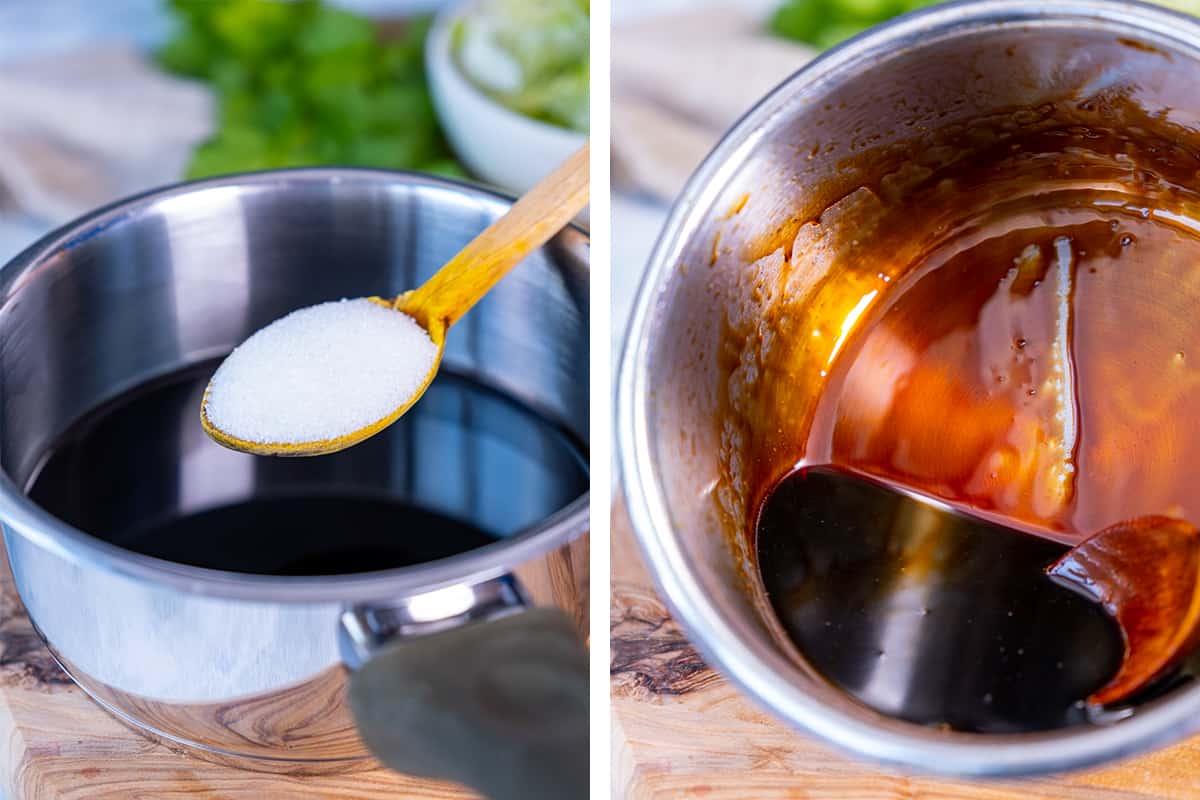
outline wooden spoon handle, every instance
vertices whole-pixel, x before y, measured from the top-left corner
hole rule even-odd
[[[515,203],[511,209],[471,241],[422,286],[399,297],[394,305],[419,320],[433,336],[451,326],[492,288],[505,274],[529,254],[547,242],[587,205],[589,196],[589,144],[582,147]]]

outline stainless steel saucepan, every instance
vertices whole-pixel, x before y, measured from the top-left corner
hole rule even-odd
[[[862,756],[924,770],[962,775],[1010,775],[1076,768],[1170,742],[1200,730],[1200,685],[1189,683],[1104,722],[1033,733],[975,734],[919,725],[877,713],[827,681],[786,644],[764,607],[749,544],[755,487],[750,476],[775,442],[803,441],[826,367],[854,320],[845,299],[880,276],[852,257],[863,213],[838,213],[899,187],[941,156],[934,148],[942,131],[968,140],[980,119],[1017,127],[1036,124],[1065,103],[1103,124],[1124,125],[1113,109],[1136,105],[1150,123],[1200,132],[1200,21],[1161,8],[1106,0],[981,0],[936,6],[873,30],[825,54],[789,79],[742,119],[695,174],[670,215],[641,288],[621,365],[618,405],[620,467],[636,536],[668,603],[706,660],[781,719]],[[880,636],[920,637],[921,624],[879,619]],[[899,704],[912,681],[892,671],[886,690]],[[773,383],[762,380],[763,353],[772,348],[781,367]],[[862,166],[892,161],[887,181]],[[815,319],[828,324],[829,337],[809,336]],[[930,222],[913,214],[914,230]]]
[[[587,785],[586,681],[578,676],[586,609],[588,382],[588,236],[567,228],[519,267],[465,317],[448,340],[443,370],[451,381],[378,439],[323,460],[258,459],[214,446],[200,430],[197,396],[130,434],[131,450],[103,454],[107,468],[70,488],[108,524],[126,526],[145,516],[180,517],[253,499],[352,490],[405,502],[497,534],[496,542],[427,563],[351,574],[283,575],[222,571],[137,554],[61,521],[25,494],[56,441],[74,422],[136,386],[221,357],[257,329],[294,308],[341,297],[394,294],[421,283],[479,231],[507,210],[511,201],[487,191],[431,177],[369,170],[304,169],[219,178],[154,191],[104,208],[45,237],[0,272],[0,521],[20,598],[57,661],[99,704],[146,732],[252,767],[308,770],[371,763],[344,697],[349,667],[362,670],[360,721],[367,740],[392,754],[388,764],[472,783],[498,797],[515,796],[494,778],[507,771],[514,786],[534,786],[557,767],[565,785]],[[504,717],[487,703],[538,704],[538,687],[519,684],[527,673],[556,690],[554,718],[537,732],[537,710]],[[575,449],[547,448],[516,407],[538,417]],[[352,515],[327,531],[330,543],[354,537]],[[439,754],[438,748],[489,742],[488,752]],[[557,635],[558,663],[530,653]],[[563,764],[554,768],[527,758],[549,746]],[[454,379],[487,388],[483,395],[456,392]],[[371,673],[381,658],[405,678]],[[566,608],[572,625],[553,615],[535,605]],[[421,720],[425,730],[394,730],[405,720]],[[437,713],[438,691],[455,695]],[[521,744],[504,764],[507,742]],[[433,652],[455,660],[439,666]],[[398,518],[396,536],[409,535]]]

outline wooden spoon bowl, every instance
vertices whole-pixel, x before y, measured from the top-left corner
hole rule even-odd
[[[1122,663],[1113,679],[1090,696],[1087,702],[1104,706],[1123,700],[1162,678],[1200,645],[1200,530],[1186,521],[1160,516],[1147,516],[1109,526],[1075,547],[1046,570],[1053,580],[1100,603],[1119,625],[1126,650]]]

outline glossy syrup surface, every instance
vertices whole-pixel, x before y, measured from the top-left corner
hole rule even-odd
[[[878,264],[879,284],[849,314],[820,391],[797,468],[761,491],[755,534],[759,569],[771,607],[804,657],[837,684],[879,711],[917,722],[978,731],[1040,730],[1086,721],[1081,700],[1111,677],[1122,655],[1118,631],[1100,610],[1048,581],[1042,571],[1071,545],[1114,523],[1147,515],[1200,519],[1200,314],[1200,198],[1191,187],[1200,182],[1197,154],[1131,140],[1128,134],[1070,129],[1037,133],[921,176],[907,191],[880,206],[879,234],[857,254]],[[951,512],[905,497],[889,485],[945,501]],[[921,227],[920,220],[938,220],[936,231]]]
[[[988,224],[940,250],[890,297],[822,396],[809,442],[809,461],[843,464],[1077,540],[1121,520],[1148,513],[1196,514],[1200,417],[1190,412],[1200,404],[1200,316],[1194,312],[1200,296],[1200,236],[1135,214],[1086,207],[1030,211]]]
[[[833,468],[816,468],[794,472],[775,488],[763,507],[758,526],[758,553],[762,578],[776,616],[806,659],[832,681],[878,711],[917,723],[947,726],[956,730],[999,733],[1051,729],[1086,722],[1089,718],[1083,699],[1107,681],[1116,670],[1122,654],[1121,634],[1099,606],[1045,578],[1042,571],[1065,551],[1065,546],[964,516],[939,511],[877,483],[860,480]]]
[[[31,498],[60,519],[92,535],[137,553],[188,565],[244,573],[274,575],[338,575],[412,566],[456,555],[518,535],[587,491],[586,451],[561,428],[505,394],[449,371],[439,375],[419,404],[379,435],[338,453],[314,458],[266,458],[228,450],[205,436],[198,419],[200,400],[216,363],[193,366],[132,389],[78,421],[55,443],[28,489]]]

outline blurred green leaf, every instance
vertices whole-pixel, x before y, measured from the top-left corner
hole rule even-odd
[[[870,23],[852,22],[843,22],[825,27],[820,30],[812,43],[822,49],[830,48],[860,33],[870,27]]]
[[[809,44],[819,48],[832,47],[872,26],[902,14],[935,4],[941,0],[785,0],[776,10],[769,23],[770,30],[780,36]],[[1159,3],[1183,11],[1200,15],[1200,0],[1158,0]]]
[[[201,29],[190,27],[183,30],[157,53],[159,61],[167,70],[193,77],[205,77],[214,57],[213,52],[214,47],[212,38]]]
[[[265,169],[270,166],[267,137],[252,128],[230,127],[223,130],[214,138],[199,147],[187,172],[187,177],[194,178],[227,172],[235,172]]]
[[[246,62],[255,62],[263,59],[269,54],[286,51],[311,8],[311,2],[277,2],[273,0],[212,0],[209,25],[228,54]]]
[[[212,138],[197,149],[188,170],[189,177],[268,168],[324,164],[359,165],[434,171],[462,176],[438,125],[424,77],[423,51],[429,20],[415,18],[395,41],[379,42],[372,22],[349,12],[326,6],[318,0],[170,0],[179,28],[157,56],[162,65],[173,72],[210,81],[219,101],[219,128]]]
[[[771,30],[781,36],[798,41],[812,43],[819,37],[825,22],[825,15],[822,3],[815,0],[794,0],[783,4],[775,11],[770,24]]]
[[[244,63],[231,59],[224,58],[214,61],[209,71],[209,77],[219,92],[225,94],[231,94],[253,89],[252,82],[254,76]]]
[[[433,110],[431,98],[423,85],[392,85],[379,90],[372,95],[367,109],[369,126],[374,130],[391,130],[402,131],[409,127],[419,127],[423,120],[433,119]]]
[[[336,53],[352,50],[365,51],[373,47],[374,31],[370,22],[349,12],[322,6],[316,9],[311,18],[298,35],[295,43],[298,51],[308,58],[320,58]]]
[[[468,176],[459,163],[451,159],[444,159],[437,161],[431,162],[426,165],[424,171],[450,178],[467,178]]]
[[[384,80],[399,78],[420,78],[423,83],[424,75],[423,39],[417,42],[401,41],[386,43],[381,48],[381,55],[377,63],[378,73],[377,77]],[[410,29],[414,26],[410,24]]]

